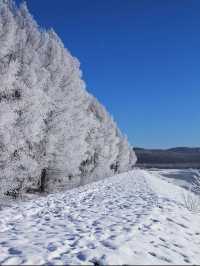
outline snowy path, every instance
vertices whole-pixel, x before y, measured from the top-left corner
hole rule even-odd
[[[171,199],[170,195],[177,192],[178,188],[142,170],[135,170],[134,172],[123,174],[60,194],[50,195],[46,198],[41,198],[24,203],[16,203],[9,207],[3,207],[0,211],[0,264],[70,264],[93,264],[96,260],[101,264],[139,264],[196,263],[200,262],[200,217],[190,213],[182,207],[179,199]],[[171,194],[167,193],[167,189],[171,190]]]

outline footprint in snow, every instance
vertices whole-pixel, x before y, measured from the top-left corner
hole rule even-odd
[[[23,253],[19,250],[14,248],[9,248],[8,252],[9,252],[10,255],[20,255]]]
[[[107,241],[101,241],[101,243],[104,247],[114,250],[117,248],[109,242]]]
[[[169,259],[163,256],[160,256],[153,252],[148,252],[151,256],[156,257],[159,259],[168,263],[172,263],[173,262]]]
[[[47,246],[48,251],[53,252],[58,248],[52,243],[48,243],[50,244]]]
[[[86,256],[83,252],[79,252],[78,254],[77,252],[77,257],[79,260],[84,261],[86,260]]]

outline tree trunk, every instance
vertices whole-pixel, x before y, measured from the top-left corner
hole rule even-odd
[[[45,192],[46,178],[47,173],[46,169],[42,169],[41,176],[41,180],[40,191],[41,193]]]

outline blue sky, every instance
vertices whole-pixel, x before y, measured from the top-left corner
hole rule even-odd
[[[39,24],[44,28],[53,27],[68,48],[80,61],[86,83],[89,91],[97,97],[114,117],[122,130],[128,137],[131,143],[135,146],[162,148],[177,146],[200,146],[200,7],[200,0],[87,0],[26,0],[29,9]],[[17,4],[22,1],[17,0]]]

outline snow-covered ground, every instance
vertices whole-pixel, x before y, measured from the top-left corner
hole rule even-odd
[[[30,200],[26,202],[19,202],[4,204],[0,207],[0,265],[21,264],[66,264],[92,264],[96,262],[103,264],[200,264],[200,214],[191,213],[184,208],[182,196],[184,189],[162,179],[159,173],[136,169],[132,172],[119,175],[94,183],[62,193],[55,194]]]
[[[200,177],[200,170],[198,169],[150,169],[149,171],[155,175],[158,173],[159,175],[162,179],[167,181],[167,182],[175,184],[189,190],[191,189],[191,184],[196,182],[195,179],[195,177]]]

